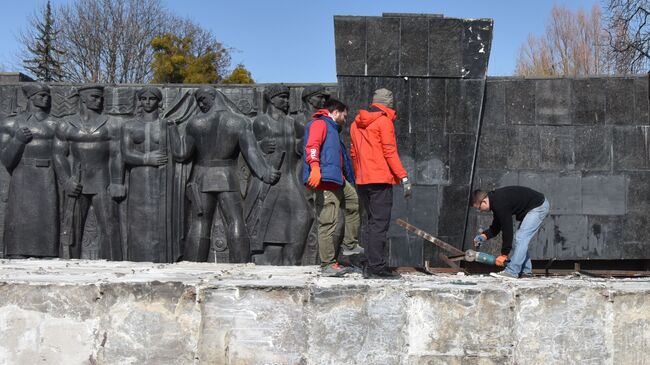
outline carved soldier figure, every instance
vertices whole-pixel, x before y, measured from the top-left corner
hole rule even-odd
[[[262,156],[252,131],[252,123],[244,116],[233,113],[226,107],[224,97],[211,87],[201,87],[195,93],[195,98],[200,110],[198,114],[188,121],[182,139],[173,119],[168,121],[174,158],[179,161],[191,160],[194,164],[185,190],[191,202],[192,217],[185,240],[184,259],[192,261],[206,261],[208,257],[212,224],[217,205],[223,217],[230,257],[230,262],[250,262],[250,241],[243,216],[243,204],[239,186],[237,165],[238,155],[242,153],[253,175],[270,184],[276,183],[280,176],[279,171],[267,164]]]
[[[127,199],[127,260],[132,261],[175,262],[182,254],[172,233],[172,209],[179,208],[173,206],[172,194],[174,171],[166,124],[160,116],[161,91],[157,87],[147,86],[137,91],[138,110],[136,118],[124,124],[122,131],[122,140],[121,144],[123,159],[129,173],[129,193]]]
[[[297,176],[295,166],[301,159],[302,142],[296,133],[297,127],[296,122],[287,115],[289,110],[289,88],[283,85],[276,85],[265,88],[264,95],[267,106],[266,112],[255,119],[253,123],[253,130],[269,163],[280,170],[281,176],[278,184],[272,186],[259,180],[253,180],[249,186],[245,202],[245,212],[247,219],[247,226],[251,234],[251,246],[255,262],[261,264],[288,265],[300,265],[305,243],[313,218],[313,212],[310,210],[304,195],[304,189]]]
[[[120,151],[120,127],[116,121],[103,114],[103,86],[93,85],[79,87],[80,99],[80,108],[78,113],[62,119],[56,131],[56,141],[54,158],[57,175],[65,191],[66,199],[76,199],[76,205],[66,202],[63,214],[68,215],[72,214],[73,239],[69,246],[65,241],[63,249],[70,250],[70,258],[80,258],[82,254],[82,246],[83,230],[91,204],[97,221],[99,236],[99,258],[111,260],[123,260],[119,224],[119,217],[115,200],[123,199],[126,193],[123,183],[123,167]]]
[[[27,99],[27,107],[26,111],[3,121],[0,125],[0,159],[11,175],[5,219],[5,228],[3,241],[5,245],[5,257],[11,258],[34,257],[57,257],[59,253],[59,228],[58,199],[56,179],[52,161],[52,153],[56,122],[49,117],[51,100],[49,87],[42,84],[30,83],[21,87]]]

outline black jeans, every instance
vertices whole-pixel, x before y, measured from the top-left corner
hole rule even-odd
[[[386,266],[385,249],[387,238],[387,232],[389,227],[391,216],[393,189],[391,184],[367,184],[357,186],[357,190],[362,213],[361,218],[361,241],[364,245],[369,268],[374,271],[382,270]]]

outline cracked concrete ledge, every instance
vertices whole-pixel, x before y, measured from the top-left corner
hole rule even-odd
[[[32,260],[0,260],[0,364],[56,363],[60,364],[392,364],[650,364],[650,280],[631,279],[541,278],[507,281],[484,276],[472,276],[407,274],[397,281],[363,280],[358,273],[346,278],[322,278],[316,266],[290,267],[198,263],[156,264],[96,261]]]

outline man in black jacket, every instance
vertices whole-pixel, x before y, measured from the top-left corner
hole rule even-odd
[[[528,250],[528,246],[532,237],[536,234],[549,211],[549,204],[543,194],[529,188],[520,186],[508,186],[488,192],[481,190],[474,190],[471,202],[472,206],[482,212],[493,211],[493,221],[490,227],[474,238],[474,244],[478,246],[503,231],[501,255],[497,259],[497,264],[501,266],[505,265],[505,269],[501,272],[494,274],[493,276],[509,278],[527,277],[532,276],[532,265]],[[520,222],[519,228],[515,234],[516,245],[512,251],[513,231],[512,215]]]

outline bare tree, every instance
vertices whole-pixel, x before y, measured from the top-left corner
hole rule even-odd
[[[598,6],[592,7],[591,12],[587,13],[581,9],[574,13],[566,7],[554,6],[545,28],[545,34],[539,37],[530,34],[528,39],[520,48],[517,60],[515,74],[522,76],[569,76],[602,74],[609,72],[609,65],[603,53],[603,41],[604,35],[601,24],[601,14]]]
[[[613,66],[617,73],[638,73],[650,70],[650,0],[605,0],[606,18],[606,28],[608,44],[608,56],[614,64]]]
[[[230,64],[229,49],[218,42],[214,34],[190,20],[176,17],[163,7],[162,0],[75,0],[58,8],[61,35],[57,47],[66,51],[63,65],[68,81],[77,82],[120,83],[146,83],[152,79],[153,49],[150,42],[155,38],[167,32],[182,36],[191,35],[195,41],[193,45],[197,54],[210,51],[216,52],[219,56],[215,62],[220,75],[224,75]]]

